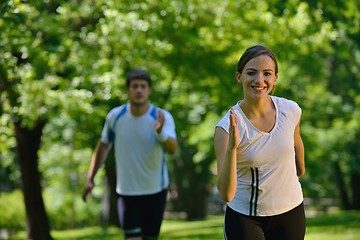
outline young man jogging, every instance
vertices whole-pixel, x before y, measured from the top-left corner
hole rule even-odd
[[[98,170],[107,158],[110,149],[114,146],[115,152],[117,181],[116,190],[119,196],[118,204],[120,224],[127,240],[153,240],[158,238],[165,208],[167,191],[169,180],[165,157],[166,153],[174,154],[177,148],[175,125],[172,115],[167,111],[152,105],[149,101],[152,83],[148,72],[144,70],[134,70],[128,73],[126,86],[129,102],[113,109],[108,113],[100,138],[93,155],[83,195],[84,202],[95,185],[94,178]]]

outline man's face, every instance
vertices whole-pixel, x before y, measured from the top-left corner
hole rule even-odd
[[[129,86],[127,89],[128,96],[131,104],[134,105],[140,106],[146,104],[151,93],[151,89],[149,85],[146,80],[140,79],[132,79]]]

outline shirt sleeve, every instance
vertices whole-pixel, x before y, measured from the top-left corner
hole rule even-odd
[[[171,137],[176,139],[177,138],[176,133],[176,129],[174,120],[170,112],[164,110],[160,110],[164,113],[165,120],[163,128],[163,132],[164,131]]]
[[[221,120],[216,124],[215,128],[217,127],[221,127],[223,129],[228,133],[229,133],[230,122],[229,117],[230,113],[230,109]]]
[[[293,115],[294,124],[297,125],[299,122],[301,117],[302,111],[302,110],[299,105],[295,102],[294,101],[290,101],[291,103],[291,108]]]
[[[107,144],[113,143],[115,138],[115,133],[113,129],[112,122],[112,121],[113,111],[109,112],[106,118],[102,131],[100,140],[104,143]]]

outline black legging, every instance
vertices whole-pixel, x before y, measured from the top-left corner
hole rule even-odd
[[[239,213],[233,210],[229,207],[226,208],[225,219],[224,239],[229,240],[304,240],[306,226],[304,208],[303,203],[297,207],[285,213],[273,216],[265,217],[261,217],[247,216]]]

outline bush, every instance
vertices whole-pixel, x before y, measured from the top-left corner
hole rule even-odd
[[[90,198],[85,204],[83,201],[79,192],[63,191],[65,189],[53,187],[51,188],[49,187],[44,191],[43,195],[46,206],[46,210],[48,215],[51,227],[53,229],[75,228],[77,227],[99,225],[100,221],[101,209],[101,199],[95,198]]]
[[[80,194],[55,192],[45,190],[43,194],[46,211],[52,229],[56,229],[73,228],[77,227],[99,225],[100,223],[101,208],[100,199],[96,198],[90,198],[85,204],[82,200]],[[24,230],[26,227],[26,214],[23,195],[22,191],[19,189],[11,192],[0,192],[0,230],[4,229],[11,232],[14,231]]]
[[[25,210],[23,196],[21,190],[15,190],[12,192],[0,192],[0,229],[15,230],[21,230],[25,229],[26,223]]]

